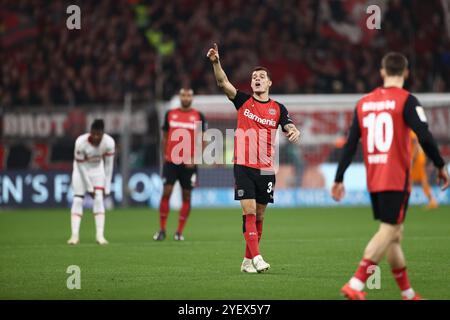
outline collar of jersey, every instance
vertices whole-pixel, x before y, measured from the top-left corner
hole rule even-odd
[[[269,103],[271,101],[270,97],[267,101],[263,101],[256,99],[252,94],[252,98],[256,101],[260,103],[264,103],[262,104],[266,103]]]
[[[182,112],[189,112],[193,111],[193,108],[191,107],[190,106],[189,110],[184,110],[183,107],[179,106],[178,109],[179,110]]]
[[[395,88],[400,89],[399,87],[394,86],[390,86],[384,87],[386,86],[381,86],[381,89],[391,89]]]

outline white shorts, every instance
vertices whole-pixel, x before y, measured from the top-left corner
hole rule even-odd
[[[87,191],[87,187],[84,182],[82,178],[78,169],[74,169],[72,175],[72,185],[73,191],[75,196],[76,195],[84,196]],[[101,189],[103,190],[105,186],[105,179],[106,181],[105,175],[100,173],[95,173],[97,174],[88,174],[88,179],[90,179],[90,181],[94,189]]]

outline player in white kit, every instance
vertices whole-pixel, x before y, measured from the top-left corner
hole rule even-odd
[[[75,143],[74,158],[72,178],[72,186],[74,194],[71,212],[71,226],[72,234],[67,244],[75,245],[79,243],[79,232],[80,224],[83,213],[83,204],[84,196],[87,192],[93,197],[93,212],[95,217],[96,231],[96,239],[97,243],[104,245],[108,243],[104,236],[105,213],[104,202],[104,197],[109,195],[111,186],[115,147],[115,142],[112,137],[104,133],[104,123],[102,119],[97,119],[92,123],[90,132],[82,135],[78,137]]]

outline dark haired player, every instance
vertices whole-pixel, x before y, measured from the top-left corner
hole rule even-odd
[[[112,137],[104,133],[104,123],[102,119],[97,119],[92,122],[90,133],[86,133],[78,137],[75,143],[74,158],[72,178],[72,185],[74,194],[71,211],[71,226],[72,234],[67,244],[75,245],[79,243],[79,232],[80,224],[83,212],[83,202],[84,196],[87,192],[93,197],[93,212],[95,217],[96,231],[96,240],[98,244],[105,245],[109,243],[104,237],[105,212],[104,203],[104,196],[109,195],[111,186],[115,147],[115,143]]]
[[[166,224],[169,212],[169,202],[175,182],[178,180],[182,189],[182,205],[179,216],[179,221],[177,230],[173,238],[178,241],[184,241],[183,231],[189,215],[191,206],[191,191],[196,186],[197,178],[197,167],[194,160],[195,153],[196,137],[196,131],[205,131],[207,127],[206,120],[202,113],[192,107],[193,91],[191,88],[182,88],[179,92],[179,96],[181,104],[180,108],[169,110],[165,115],[164,122],[162,128],[163,132],[162,143],[162,150],[164,157],[162,176],[164,186],[163,193],[160,204],[160,230],[155,233],[153,239],[157,241],[165,240],[166,236]],[[181,141],[187,144],[185,148],[178,152],[178,146],[180,142],[181,136],[186,136],[186,140]]]
[[[269,98],[269,90],[272,83],[269,71],[263,67],[257,67],[253,70],[251,78],[252,95],[239,91],[230,83],[220,63],[217,43],[209,50],[207,56],[212,63],[216,80],[218,85],[233,103],[237,110],[237,129],[235,134],[234,155],[235,200],[239,200],[242,208],[243,216],[243,231],[246,242],[245,256],[241,266],[241,271],[252,273],[267,271],[271,267],[262,257],[259,250],[259,242],[261,238],[264,214],[268,203],[273,203],[273,198],[275,183],[274,158],[275,154],[275,141],[276,131],[279,125],[286,134],[290,142],[298,143],[300,133],[292,122],[285,107],[281,104]]]
[[[383,87],[378,88],[366,95],[357,103],[347,142],[346,141],[331,192],[334,199],[339,202],[345,194],[343,182],[344,173],[350,164],[357,149],[358,142],[361,138],[370,196],[375,219],[380,220],[380,228],[367,245],[363,257],[355,274],[340,291],[350,300],[364,300],[366,294],[363,290],[370,274],[371,266],[377,265],[385,255],[404,300],[420,300],[421,298],[411,287],[408,278],[405,259],[401,246],[401,241],[403,234],[403,225],[406,215],[411,187],[410,178],[411,157],[410,130],[414,131],[422,148],[438,169],[438,180],[443,183],[442,190],[448,188],[449,180],[444,161],[428,128],[424,110],[415,96],[403,89],[404,80],[408,77],[408,61],[402,54],[393,52],[384,56],[382,60],[381,76],[384,82]]]

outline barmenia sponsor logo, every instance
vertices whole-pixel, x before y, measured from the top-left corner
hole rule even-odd
[[[251,113],[249,109],[245,109],[244,113],[244,117],[245,116],[252,120],[264,125],[268,125],[274,127],[276,127],[276,121],[269,119],[261,118],[256,115],[252,113]]]

